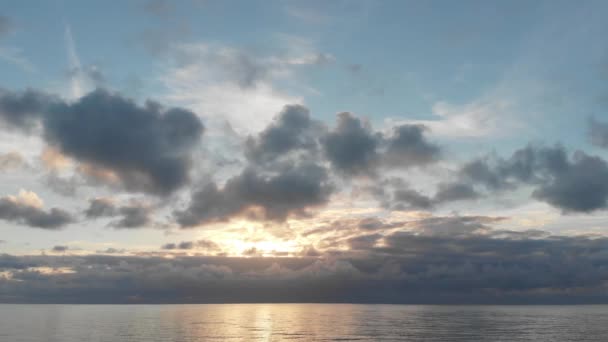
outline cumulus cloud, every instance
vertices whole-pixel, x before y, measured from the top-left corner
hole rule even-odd
[[[325,169],[315,164],[306,163],[288,166],[274,174],[268,175],[263,174],[253,169],[246,169],[239,175],[228,180],[221,189],[214,183],[210,183],[193,193],[189,206],[184,210],[178,210],[173,213],[182,228],[211,222],[224,221],[236,215],[245,214],[249,209],[250,218],[257,219],[283,220],[290,215],[303,215],[308,208],[324,204],[328,201],[333,189]]]
[[[31,89],[20,92],[12,92],[4,90],[0,90],[0,121],[6,125],[23,130],[30,130],[38,124],[40,119],[48,108],[57,100],[51,96]]]
[[[22,190],[18,196],[9,196],[0,198],[0,219],[38,228],[53,230],[58,229],[74,221],[73,217],[67,212],[61,209],[55,208],[48,210],[44,210],[42,201],[35,193]]]
[[[44,119],[44,128],[46,140],[67,155],[114,172],[127,189],[163,194],[170,193],[187,182],[190,163],[190,152],[200,141],[204,126],[192,112],[177,108],[165,110],[157,103],[148,102],[142,107],[127,99],[101,90],[98,90],[79,99],[76,103],[56,105]]]
[[[393,136],[389,138],[387,142],[388,146],[384,158],[386,163],[391,166],[396,166],[405,167],[426,165],[438,160],[440,156],[440,150],[439,146],[429,142],[423,134],[427,127],[420,125],[401,125],[394,128]]]
[[[106,198],[97,198],[89,200],[89,206],[84,212],[85,216],[88,218],[94,219],[106,217],[115,217],[119,215],[120,219],[110,222],[109,226],[116,228],[135,228],[144,227],[151,223],[152,208],[149,206],[142,203],[132,202],[125,205],[116,205],[113,200]]]
[[[347,112],[338,114],[335,128],[327,133],[321,140],[326,156],[336,170],[347,175],[368,175],[373,174],[381,167],[406,169],[412,167],[421,167],[435,162],[440,159],[441,150],[439,146],[429,141],[424,134],[426,127],[421,125],[411,125],[405,124],[393,127],[392,135],[388,136],[380,132],[374,131],[370,123],[358,118],[352,114]]]
[[[338,114],[337,119],[336,127],[325,136],[322,142],[325,153],[334,168],[341,172],[354,175],[368,173],[373,171],[379,158],[378,154],[376,150],[379,144],[379,137],[375,135],[371,128],[370,124],[356,117],[352,113],[345,112]]]
[[[367,189],[374,197],[378,199],[382,207],[391,210],[403,211],[414,210],[432,210],[439,206],[458,201],[474,200],[482,196],[471,184],[463,182],[447,182],[439,183],[434,195],[428,195],[410,187],[412,186],[402,179],[394,177],[379,181],[373,186]]]
[[[82,169],[93,170],[90,174],[107,175],[101,179],[110,178],[116,180],[127,189],[165,195],[174,191],[186,183],[189,177],[191,151],[196,148],[205,128],[196,115],[187,110],[179,108],[165,109],[157,103],[149,101],[142,107],[130,100],[103,90],[97,90],[72,103],[67,103],[38,92],[29,90],[22,93],[0,92],[0,117],[6,123],[19,128],[28,129],[42,121],[45,140],[60,153],[84,163]]]
[[[602,158],[589,155],[581,151],[576,151],[569,156],[564,147],[558,145],[551,147],[530,145],[516,151],[509,158],[479,159],[466,164],[461,171],[463,177],[473,184],[479,184],[491,191],[497,191],[515,188],[523,184],[533,186],[532,197],[545,202],[566,212],[589,212],[606,208],[608,204],[608,164]]]
[[[245,154],[249,160],[257,164],[263,164],[272,162],[287,155],[292,151],[296,151],[312,153],[316,152],[318,145],[318,139],[320,134],[323,130],[321,123],[311,119],[309,110],[305,107],[300,105],[287,105],[283,109],[270,125],[258,134],[257,137],[249,137],[246,143],[245,150]]]

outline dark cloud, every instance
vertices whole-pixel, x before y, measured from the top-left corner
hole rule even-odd
[[[439,206],[458,201],[471,200],[475,200],[481,196],[474,188],[471,184],[458,182],[450,183],[440,183],[437,187],[435,194],[431,196],[422,193],[412,188],[404,181],[398,178],[393,178],[387,180],[381,181],[375,186],[368,190],[380,201],[381,206],[387,209],[399,211],[418,210],[432,210]]]
[[[183,109],[175,108],[164,110],[157,104],[149,101],[143,108],[128,99],[99,90],[85,96],[75,103],[55,105],[49,114],[45,116],[44,127],[46,140],[65,154],[74,158],[114,172],[127,189],[163,194],[168,194],[186,183],[190,164],[190,152],[200,141],[204,126],[192,112]]]
[[[438,187],[437,191],[434,197],[434,203],[439,204],[463,200],[472,200],[476,199],[480,197],[480,195],[474,188],[471,184],[461,183],[441,183]]]
[[[87,218],[92,218],[113,217],[120,216],[120,218],[110,223],[109,226],[116,228],[134,228],[145,227],[151,223],[152,208],[144,204],[132,202],[130,204],[118,206],[111,200],[106,198],[97,198],[89,201],[89,207],[83,212]]]
[[[431,217],[412,222],[410,224],[418,235],[444,236],[457,237],[468,236],[476,234],[488,234],[492,229],[492,225],[506,220],[508,218],[502,217],[474,216],[449,216],[445,217]]]
[[[533,186],[532,197],[545,202],[566,212],[588,212],[606,208],[608,203],[608,164],[599,157],[589,155],[581,151],[577,151],[570,156],[563,147],[558,145],[551,147],[530,145],[522,149],[515,151],[509,159],[496,158],[492,159],[487,158],[473,161],[465,165],[461,172],[465,179],[472,184],[482,185],[491,192],[515,188],[523,184]]]
[[[347,241],[353,249],[342,253],[316,252],[314,257],[266,258],[255,257],[255,250],[249,258],[195,257],[177,256],[173,258],[96,255],[82,256],[22,256],[0,255],[0,271],[10,272],[11,277],[0,277],[0,302],[126,303],[136,295],[144,303],[277,302],[444,303],[608,303],[605,290],[608,239],[579,236],[553,236],[545,232],[492,230],[489,226],[501,218],[469,217],[445,217],[421,220],[410,225],[408,229],[385,234],[366,232]],[[39,267],[66,268],[71,272],[40,272]],[[449,226],[456,227],[457,234],[446,234]]]
[[[580,151],[575,153],[573,158],[564,169],[555,170],[551,170],[551,176],[533,191],[533,197],[546,202],[566,212],[589,212],[600,209],[606,209],[608,204],[608,164],[602,159],[598,157],[588,155]]]
[[[89,201],[89,206],[84,213],[87,218],[97,218],[102,217],[113,216],[117,214],[117,210],[112,200],[104,198],[96,198]]]
[[[10,197],[0,198],[0,219],[1,219],[33,227],[52,230],[60,228],[74,221],[71,215],[67,212],[61,209],[53,208],[47,211],[40,208],[19,202]]]
[[[245,170],[239,175],[228,180],[222,189],[214,183],[210,183],[203,187],[192,195],[191,203],[187,209],[175,211],[175,216],[182,228],[212,222],[224,221],[236,215],[243,214],[252,209],[249,218],[256,219],[284,220],[289,215],[304,215],[307,208],[325,204],[333,190],[333,186],[329,182],[326,170],[318,165],[307,163],[289,166],[274,174],[266,175],[250,168]]]
[[[368,250],[374,247],[374,246],[383,235],[377,234],[368,234],[366,235],[361,235],[348,239],[348,244],[351,250]]]
[[[270,125],[255,137],[249,137],[245,146],[245,154],[250,161],[257,164],[262,164],[272,162],[281,157],[286,157],[291,151],[303,151],[311,153],[315,152],[318,147],[317,139],[322,129],[321,124],[311,119],[309,111],[306,107],[299,105],[287,105]]]
[[[588,127],[589,125],[588,132],[589,138],[591,143],[596,146],[603,148],[608,148],[608,123],[603,122],[599,121],[592,117],[589,120]]]
[[[394,128],[393,136],[387,139],[387,149],[385,153],[384,160],[389,166],[408,167],[427,165],[438,160],[440,156],[440,148],[436,145],[429,142],[424,135],[425,127],[420,125],[402,125]]]
[[[321,139],[326,156],[336,170],[347,175],[353,175],[374,174],[380,167],[395,168],[405,168],[425,166],[439,160],[441,153],[440,147],[428,141],[424,134],[427,129],[421,125],[401,125],[393,128],[393,134],[387,137],[379,132],[374,132],[370,124],[356,117],[350,113],[340,113],[338,115],[336,127]]]
[[[110,225],[116,228],[134,228],[147,227],[151,222],[151,210],[149,207],[141,205],[131,205],[127,206],[119,207],[118,211],[121,216],[119,220],[112,222]]]
[[[189,250],[196,249],[210,251],[217,251],[220,249],[218,245],[212,241],[208,240],[200,240],[196,241],[183,241],[179,243],[167,243],[160,248],[167,250]]]
[[[177,108],[164,109],[157,103],[149,101],[142,107],[130,100],[103,90],[97,90],[81,98],[76,103],[67,103],[35,91],[29,90],[21,93],[0,92],[0,119],[7,124],[23,129],[29,129],[42,122],[45,140],[51,145],[65,155],[83,163],[82,169],[89,170],[90,174],[104,175],[108,178],[117,179],[126,189],[164,195],[169,194],[183,185],[188,181],[191,162],[191,154],[200,142],[204,127],[196,115],[188,110]]]
[[[67,246],[61,245],[57,245],[52,248],[52,252],[60,253],[65,252],[70,248]]]
[[[23,130],[28,131],[37,125],[47,109],[54,103],[59,100],[52,97],[34,90],[29,89],[21,92],[12,92],[0,90],[0,121],[9,126]]]
[[[407,188],[401,188],[395,190],[392,194],[392,198],[388,201],[386,201],[384,206],[392,210],[428,210],[433,208],[434,204],[432,198],[429,197],[415,190]]]
[[[325,136],[322,140],[323,148],[328,159],[334,168],[340,172],[350,175],[366,174],[374,171],[379,160],[379,156],[376,150],[380,142],[379,136],[373,133],[370,125],[362,121],[350,113],[345,112],[338,114],[336,127]]]

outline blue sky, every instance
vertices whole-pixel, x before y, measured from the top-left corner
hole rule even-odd
[[[51,277],[77,273],[77,258],[94,255],[161,258],[201,257],[244,258],[315,258],[315,267],[356,267],[358,258],[374,260],[408,234],[409,238],[487,239],[513,249],[516,235],[543,245],[546,253],[555,237],[575,254],[573,238],[601,245],[608,225],[608,124],[608,44],[606,40],[608,3],[601,1],[204,1],[3,1],[0,17],[0,252],[25,258],[60,254],[72,257],[63,269],[47,270],[54,261],[34,259],[40,266],[31,270]],[[16,270],[5,281],[20,277]]]

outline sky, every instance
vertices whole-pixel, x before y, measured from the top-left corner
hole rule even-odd
[[[608,303],[608,45],[605,1],[290,1],[135,0],[114,2],[55,0],[41,2],[0,0],[0,302],[111,303],[273,302],[462,303]]]

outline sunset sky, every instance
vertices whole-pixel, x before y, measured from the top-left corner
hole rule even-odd
[[[608,20],[608,1],[574,1],[194,1],[22,1],[0,0],[0,302],[253,302],[257,301],[442,302],[608,302]]]

